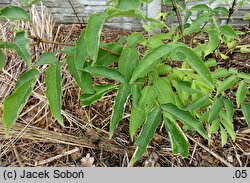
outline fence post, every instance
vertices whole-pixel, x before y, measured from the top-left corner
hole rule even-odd
[[[147,16],[150,18],[156,18],[161,12],[162,0],[153,0],[152,2],[147,5]],[[160,29],[156,29],[152,32],[149,33],[152,34],[160,33],[161,30]]]

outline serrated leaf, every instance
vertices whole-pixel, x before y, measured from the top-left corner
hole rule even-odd
[[[174,48],[173,44],[169,44],[167,45],[163,45],[154,49],[146,55],[143,59],[139,64],[135,70],[130,81],[131,83],[135,82],[138,78],[145,76],[148,73],[153,70],[156,65],[157,65],[168,56],[170,55],[171,51],[173,51]]]
[[[127,40],[129,48],[130,47],[134,47],[145,38],[144,37],[141,33],[134,33],[130,35]]]
[[[141,98],[139,102],[139,107],[143,109],[147,112],[149,112],[153,107],[155,103],[156,96],[156,92],[155,87],[151,86],[149,86],[145,87],[142,91],[142,94]]]
[[[242,112],[246,122],[249,128],[250,128],[250,104],[248,103],[244,103],[242,104],[241,105],[241,110]]]
[[[235,141],[236,137],[236,134],[234,130],[232,120],[230,123],[227,119],[227,117],[225,113],[223,112],[222,111],[220,115],[221,117],[221,123],[226,130],[227,132],[230,136],[233,141]]]
[[[132,165],[140,159],[146,151],[148,145],[152,139],[158,126],[162,120],[162,116],[160,108],[157,106],[156,105],[149,114],[144,124],[137,140],[136,139],[137,148],[135,151],[131,160],[130,163]]]
[[[141,86],[139,84],[135,84],[131,86],[132,101],[132,105],[135,107],[139,107],[139,102],[142,96],[141,90]]]
[[[147,114],[143,108],[139,108],[138,106],[138,108],[133,106],[131,110],[130,121],[129,125],[130,137],[132,141],[136,132],[141,126],[146,119],[147,115]]]
[[[190,66],[193,67],[196,72],[201,75],[201,77],[205,79],[212,88],[213,86],[213,79],[209,70],[204,62],[192,49],[185,46],[181,46],[175,49],[176,52],[181,52],[186,55],[186,59],[185,59]]]
[[[179,126],[175,123],[165,117],[164,119],[165,127],[169,135],[172,149],[173,153],[176,154],[180,153],[182,156],[187,157],[189,153],[189,148],[188,141],[185,135]]]
[[[125,76],[126,80],[129,81],[132,75],[134,70],[137,66],[139,63],[139,59],[138,50],[135,48],[133,48],[125,47],[123,50],[119,59],[118,65],[118,69],[121,74]]]
[[[9,6],[6,6],[1,9],[0,10],[0,19],[1,17],[11,20],[16,20],[29,21],[30,19],[29,13],[22,8],[17,6],[11,5],[7,5]]]
[[[110,124],[109,135],[110,133],[110,138],[112,137],[117,126],[119,122],[122,118],[124,114],[125,109],[128,98],[131,93],[131,89],[130,85],[126,84],[123,84],[119,89],[116,97],[115,98],[114,106],[113,109]]]
[[[158,73],[160,75],[162,75],[168,73],[172,71],[172,67],[163,63],[161,63],[157,65],[155,69]]]
[[[221,146],[224,147],[226,145],[227,141],[227,134],[224,128],[220,125],[221,141]]]
[[[48,64],[50,65],[55,63],[59,61],[58,60],[55,55],[54,53],[50,52],[46,52],[44,53],[40,56],[39,57],[36,62],[35,66],[38,66]]]
[[[211,125],[209,129],[208,135],[209,134],[211,135],[215,133],[219,130],[220,127],[220,124],[218,120],[214,120]]]
[[[209,112],[208,123],[210,123],[214,121],[217,117],[219,114],[222,108],[223,104],[221,99],[219,98],[215,98],[212,105],[210,110]]]
[[[119,81],[121,83],[125,83],[127,82],[125,77],[117,70],[115,69],[111,69],[107,67],[103,66],[95,66],[91,67],[87,67],[82,70],[84,71],[94,75],[95,76],[103,77],[114,80]]]
[[[226,36],[230,38],[237,39],[239,39],[238,35],[236,33],[232,27],[231,25],[222,25],[224,26],[220,26],[220,29],[221,33],[222,33]]]
[[[93,63],[95,63],[97,59],[99,50],[100,39],[101,31],[105,22],[106,18],[106,15],[104,14],[92,14],[89,18],[88,23],[86,28],[85,37],[88,54],[93,60]]]
[[[74,60],[76,68],[77,69],[83,69],[86,57],[87,57],[87,51],[86,42],[84,38],[85,34],[85,32],[82,32],[79,39],[76,44],[75,47],[75,51]]]
[[[237,83],[239,79],[235,76],[233,75],[229,77],[222,82],[221,82],[217,88],[217,92],[216,95],[218,95],[225,91],[225,90],[229,89]]]
[[[180,88],[181,89],[185,92],[191,94],[197,93],[201,93],[201,91],[194,89],[191,87],[191,83],[187,81],[177,81],[177,83]]]
[[[245,99],[246,98],[247,90],[248,90],[247,87],[246,83],[243,81],[241,81],[237,90],[236,95],[236,99],[237,107],[239,108],[241,104]]]
[[[94,86],[94,88],[95,92],[92,94],[85,93],[80,96],[80,99],[81,105],[86,106],[88,106],[95,102],[99,100],[106,94],[111,91],[115,89],[117,87],[113,84],[107,84],[105,85],[98,85]]]
[[[26,32],[22,31],[21,32],[17,32],[14,39],[14,48],[19,56],[24,60],[28,67],[31,67],[31,56],[29,51],[28,36]]]
[[[220,77],[225,77],[229,76],[229,73],[227,69],[221,68],[219,68],[215,70],[212,74],[213,79],[222,78]]]
[[[59,62],[55,64],[50,66],[46,71],[46,76],[45,81],[46,87],[46,91],[45,93],[47,98],[49,102],[50,109],[52,114],[59,123],[63,126],[64,126],[63,118],[61,114],[62,100],[62,85],[61,66],[61,62],[60,64]]]
[[[69,56],[66,60],[68,67],[69,70],[71,74],[74,78],[74,79],[79,87],[85,92],[83,93],[90,94],[94,93],[93,84],[92,78],[91,77],[89,73],[79,70],[77,70],[74,60],[74,58],[73,56]]]
[[[157,100],[159,104],[170,103],[176,104],[175,103],[175,97],[172,86],[171,85],[170,81],[166,78],[159,78],[159,79],[154,81],[154,84],[153,82],[155,89],[156,87],[157,96]]]
[[[0,48],[0,71],[5,67],[6,63],[6,58],[4,54]]]
[[[23,74],[20,78],[21,81],[20,82],[18,81],[20,80],[16,81],[23,84],[18,87],[16,87],[12,94],[4,100],[3,107],[3,124],[5,128],[6,136],[8,137],[10,130],[14,124],[20,114],[28,99],[31,93],[36,81],[36,75],[32,75],[32,77],[24,83],[22,83],[24,81],[23,76],[24,78]],[[24,77],[27,78],[27,75]]]
[[[201,122],[199,121],[187,111],[182,110],[180,109],[176,106],[172,104],[168,103],[169,104],[165,104],[161,105],[161,109],[169,113],[177,118],[189,128],[190,128],[196,131],[202,136],[206,139],[208,139],[208,137],[206,131],[205,131],[203,126]]]
[[[218,13],[228,16],[229,12],[229,10],[227,8],[223,7],[217,7],[213,9],[213,13],[214,11],[216,14],[220,14]]]
[[[194,110],[201,108],[203,106],[204,106],[205,103],[209,100],[210,96],[211,95],[206,95],[202,97],[200,98],[199,98],[188,105],[186,108],[187,111]]]
[[[24,84],[31,80],[32,79],[36,78],[36,77],[40,72],[36,69],[31,69],[27,71],[20,76],[15,85],[15,89],[19,88],[20,87]]]
[[[222,99],[223,101],[224,106],[226,113],[228,122],[229,121],[233,121],[234,109],[234,107],[233,102],[228,99],[224,98]]]
[[[98,56],[96,64],[97,65],[109,66],[110,65],[116,61],[117,61],[119,57],[115,55],[114,55],[102,50],[99,50]],[[123,49],[123,48],[120,44],[116,43],[111,43],[105,46],[106,49],[107,47],[107,49],[115,52],[119,54],[120,54]]]
[[[141,4],[140,0],[118,0],[117,8],[125,10],[132,9],[137,9],[139,8]]]

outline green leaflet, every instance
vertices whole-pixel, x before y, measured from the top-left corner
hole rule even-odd
[[[113,84],[107,84],[105,85],[98,85],[94,86],[94,88],[95,92],[92,94],[85,93],[80,96],[80,99],[81,105],[86,106],[88,106],[95,102],[99,100],[106,94],[111,91],[115,89],[117,87]]]
[[[201,75],[201,77],[205,79],[212,88],[213,86],[213,79],[209,70],[204,62],[192,49],[185,46],[181,46],[175,49],[176,52],[181,52],[186,55],[186,60],[188,64],[195,69],[197,73]]]
[[[87,67],[83,69],[83,71],[93,74],[94,76],[105,77],[109,79],[115,80],[121,83],[125,83],[127,82],[125,77],[117,70],[115,69],[111,69],[107,67],[103,66],[95,66],[91,67]]]
[[[105,11],[109,16],[108,15],[108,19],[111,19],[117,17],[130,17],[140,19],[146,19],[146,17],[144,16],[142,11],[138,10],[131,9],[127,10],[123,10],[111,7],[108,7]]]
[[[141,86],[138,84],[134,84],[133,86],[132,84],[131,91],[133,102],[133,106],[138,107],[139,107],[139,102],[142,96],[141,90]]]
[[[205,62],[205,63],[207,67],[213,67],[217,66],[217,61],[213,58],[210,59]],[[213,76],[212,75],[212,77],[213,77]]]
[[[227,134],[225,130],[222,126],[221,124],[220,126],[221,140],[221,145],[223,148],[225,144],[226,146],[227,140]]]
[[[178,81],[176,82],[181,89],[185,92],[190,94],[201,93],[201,91],[197,90],[192,88],[191,83],[187,81]]]
[[[185,157],[187,157],[189,153],[189,148],[188,141],[185,135],[181,129],[178,125],[178,124],[173,122],[166,117],[164,117],[164,119],[165,127],[169,135],[171,143],[172,150],[174,154],[178,154],[179,153]]]
[[[208,137],[206,131],[205,131],[203,126],[201,122],[200,122],[191,115],[188,111],[184,111],[180,109],[176,106],[172,104],[168,103],[169,104],[165,104],[161,105],[161,109],[169,113],[177,118],[182,122],[188,127],[196,131],[202,136],[206,139],[208,139]]]
[[[224,98],[222,98],[224,107],[226,112],[227,120],[228,122],[232,122],[233,120],[234,111],[234,107],[233,102],[228,99]]]
[[[223,104],[221,99],[219,98],[215,98],[211,107],[211,110],[209,112],[208,123],[210,123],[216,119],[220,112],[222,108]]]
[[[151,71],[153,70],[156,65],[157,65],[169,55],[170,55],[170,52],[173,51],[174,47],[172,46],[171,48],[170,44],[166,45],[163,45],[154,49],[144,57],[142,61],[139,64],[135,70],[133,74],[131,80],[130,78],[130,83],[132,83],[136,81],[137,79],[146,75]]]
[[[191,110],[195,110],[201,108],[203,106],[204,106],[205,103],[209,100],[210,96],[211,95],[206,95],[204,96],[200,98],[199,98],[188,105],[185,110],[189,111]]]
[[[217,7],[213,9],[213,13],[214,12],[217,14],[221,13],[222,14],[228,16],[229,12],[230,11],[226,8],[224,7]]]
[[[46,76],[45,81],[46,87],[46,91],[45,93],[48,99],[50,108],[52,114],[59,123],[63,126],[64,126],[64,124],[63,119],[61,115],[62,99],[62,84],[61,67],[61,63],[57,62],[56,64],[50,66],[46,71]]]
[[[0,10],[0,19],[1,17],[11,20],[16,20],[29,21],[30,19],[29,13],[22,8],[17,6],[9,5],[7,6],[6,6],[1,9]]]
[[[117,8],[125,10],[132,9],[139,9],[139,8],[141,4],[140,0],[118,0],[118,3]]]
[[[17,82],[18,83],[20,83],[19,86],[20,87],[16,87],[12,94],[8,97],[5,100],[3,104],[3,123],[5,128],[6,134],[7,138],[8,137],[10,130],[20,114],[31,93],[36,81],[37,75],[39,72],[36,75],[29,71],[27,73],[22,75]],[[30,78],[27,74],[30,74],[31,77]],[[29,80],[25,80],[28,78],[29,78]]]
[[[54,53],[50,52],[46,52],[42,54],[37,60],[35,66],[38,66],[48,64],[50,65],[55,63],[59,61],[58,60],[56,57]]]
[[[225,77],[229,76],[229,73],[227,69],[221,68],[219,68],[215,70],[212,74],[213,79],[222,78],[220,77]]]
[[[0,48],[0,71],[3,69],[6,64],[6,58],[4,54]]]
[[[247,86],[245,82],[243,81],[241,81],[238,88],[236,93],[236,97],[237,107],[239,108],[242,102],[245,100],[247,92]]]
[[[137,107],[139,108],[133,106],[131,110],[130,121],[129,125],[130,137],[132,141],[134,138],[134,136],[136,132],[141,126],[146,119],[147,115],[146,111],[142,108]]]
[[[93,63],[95,63],[97,59],[98,55],[100,40],[101,31],[105,22],[106,18],[106,15],[104,14],[92,14],[89,18],[88,23],[86,28],[85,37],[87,49],[88,55],[93,59]]]
[[[236,134],[234,130],[234,127],[232,121],[230,123],[227,119],[227,117],[225,113],[225,112],[222,111],[220,114],[221,119],[221,123],[226,130],[227,132],[230,136],[233,141],[237,140],[236,139]]]
[[[151,86],[149,86],[145,87],[142,91],[142,95],[140,100],[139,103],[140,108],[144,109],[147,113],[152,109],[155,104],[156,94],[156,92],[155,87]]]
[[[79,70],[77,70],[74,60],[74,58],[73,56],[69,56],[66,60],[68,67],[69,70],[72,75],[73,75],[74,79],[78,85],[86,94],[90,94],[94,93],[93,84],[92,78],[91,77],[89,73]]]
[[[216,95],[222,94],[221,93],[235,85],[238,81],[239,79],[235,76],[233,75],[229,77],[222,82],[221,82],[217,88],[217,92]]]
[[[26,32],[22,31],[21,32],[17,32],[14,39],[14,48],[19,56],[24,60],[28,67],[31,67],[31,58],[29,50],[28,37]]]
[[[114,55],[102,50],[99,50],[98,56],[96,64],[97,65],[109,66],[110,65],[116,61],[117,61],[119,57],[115,55]],[[106,49],[107,47],[107,49],[115,52],[119,54],[120,54],[123,49],[123,48],[120,44],[116,43],[111,43],[105,46]]]
[[[186,28],[184,32],[184,35],[188,35],[192,33],[199,32],[201,29],[201,25],[208,21],[211,17],[207,15],[203,15],[198,17],[193,21],[192,20],[192,25],[191,23],[190,27]]]
[[[250,104],[248,103],[245,103],[241,104],[241,110],[245,119],[245,120],[247,124],[249,128],[250,126]]]
[[[175,95],[173,91],[173,89],[170,82],[167,78],[160,78],[157,80],[155,80],[154,84],[153,82],[155,89],[156,87],[157,95],[157,100],[159,104],[170,103],[176,104],[175,103]]]
[[[219,46],[220,42],[220,36],[219,32],[214,30],[209,30],[211,31],[207,31],[207,32],[209,36],[209,42],[206,44],[202,44],[196,47],[195,50],[198,51],[202,51],[206,54],[204,56],[210,55],[209,54],[214,52],[215,49]]]
[[[36,78],[36,77],[40,72],[36,69],[31,69],[21,75],[15,84],[15,89],[19,88],[20,87],[32,79]]]
[[[118,65],[118,69],[121,74],[125,76],[126,80],[129,81],[132,75],[134,70],[137,66],[139,63],[138,49],[134,48],[125,47],[123,50],[119,59]]]
[[[237,39],[239,39],[238,35],[236,33],[232,27],[231,25],[222,25],[224,26],[220,26],[220,29],[221,33],[222,33],[226,36],[230,38]]]
[[[76,44],[75,49],[74,61],[75,63],[76,69],[83,69],[85,61],[87,54],[86,42],[84,38],[85,32],[82,32],[79,39]]]
[[[136,139],[137,148],[135,151],[131,160],[130,163],[132,166],[136,162],[142,157],[146,150],[148,145],[152,139],[155,132],[158,126],[161,122],[162,120],[162,116],[160,108],[157,106],[155,106],[149,114],[144,124],[137,140]]]
[[[110,139],[113,136],[115,129],[119,122],[122,118],[124,114],[125,109],[128,98],[131,93],[131,88],[129,84],[123,84],[119,89],[116,97],[115,98],[114,108],[113,109],[110,124],[110,130],[109,128]]]
[[[128,44],[129,47],[133,47],[138,46],[136,45],[144,39],[144,36],[140,33],[134,33],[130,35],[127,40]]]
[[[215,133],[219,130],[220,126],[220,124],[218,120],[214,120],[211,125],[209,129],[209,130],[208,134],[211,135]]]
[[[163,63],[161,63],[157,65],[155,69],[158,73],[158,75],[162,75],[168,73],[172,71],[172,67],[167,65]]]

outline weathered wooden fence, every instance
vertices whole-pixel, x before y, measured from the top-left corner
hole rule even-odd
[[[43,4],[47,7],[55,19],[57,23],[77,23],[82,22],[80,23],[86,22],[90,14],[94,13],[101,12],[107,7],[107,0],[42,0]],[[142,28],[141,20],[136,20],[131,18],[123,17],[121,18],[116,18],[106,23],[106,25],[116,28],[120,28],[137,30]],[[164,6],[161,4],[161,0],[155,0],[147,6],[142,7],[146,15],[152,18],[156,17],[161,11],[169,13],[173,9],[168,6]],[[240,8],[234,13],[233,18],[231,23],[236,27],[242,27],[246,26],[250,23],[243,20],[243,15],[250,12],[250,5],[247,4]],[[187,4],[189,7],[199,3],[203,3],[208,4],[208,0],[193,0]],[[19,0],[0,0],[0,7],[12,3],[17,3]],[[167,20],[167,24],[175,24],[178,23],[174,20]],[[222,22],[227,18],[222,16],[221,20]],[[217,7],[216,3],[211,6]]]

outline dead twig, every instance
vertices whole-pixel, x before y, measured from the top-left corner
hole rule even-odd
[[[45,160],[39,161],[35,163],[35,166],[39,166],[49,163],[53,161],[61,158],[68,155],[75,153],[79,151],[79,148],[77,147],[69,151],[63,152],[63,153],[53,157],[49,158]]]
[[[192,141],[197,144],[201,147],[206,151],[208,152],[217,159],[219,160],[227,166],[230,167],[235,167],[230,163],[228,162],[220,156],[215,153],[205,146],[193,138],[187,134],[185,135]]]

